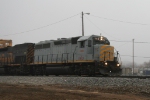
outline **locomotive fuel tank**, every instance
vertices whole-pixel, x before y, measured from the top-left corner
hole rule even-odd
[[[46,67],[46,74],[49,75],[72,75],[73,73],[73,72],[70,68],[69,66],[62,66],[64,67],[60,66],[56,66],[58,67]]]

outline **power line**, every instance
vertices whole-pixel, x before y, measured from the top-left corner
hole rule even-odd
[[[130,42],[127,42],[121,45],[116,47],[117,48],[119,48],[129,43]]]
[[[21,32],[12,34],[4,35],[0,35],[0,36],[4,36],[15,35],[24,33],[33,31],[41,29],[47,27],[54,25],[63,21],[67,20],[76,16],[80,14],[80,13],[77,14],[64,19],[51,24],[50,24],[40,27],[33,29]],[[112,36],[102,30],[88,18],[86,17],[91,23],[101,31],[112,37]],[[131,42],[133,41],[120,41],[114,40],[110,40],[108,41],[121,42]],[[133,42],[135,43],[145,43],[150,44],[150,42]],[[99,18],[108,19],[108,18],[99,17]],[[91,16],[98,17],[98,16],[91,15]],[[116,21],[120,21],[118,20],[113,20]],[[145,25],[149,25],[147,24],[142,24]],[[112,20],[114,19],[110,19],[108,20]],[[123,22],[125,21],[121,21],[119,22]],[[137,24],[139,23],[135,23],[133,24]],[[129,23],[129,22],[128,21],[128,23]],[[113,36],[113,38],[114,38],[114,37]]]
[[[150,57],[138,56],[134,56],[134,57],[143,58],[150,58]],[[123,56],[133,57],[133,56],[129,55],[120,55]]]
[[[103,19],[108,20],[115,21],[123,23],[133,24],[144,25],[150,25],[150,24],[141,23],[137,23],[125,21],[113,19],[101,17],[93,15],[91,15],[91,16]]]
[[[131,41],[120,41],[114,40],[110,40],[108,41],[120,42],[133,42]]]
[[[136,43],[145,43],[150,44],[150,42],[133,42]]]
[[[131,42],[132,44],[132,41],[120,41],[114,40],[110,40],[108,41],[119,42]],[[141,43],[146,44],[150,44],[150,42],[133,42],[136,43]]]
[[[129,22],[117,20],[106,18],[101,17],[97,16],[91,15],[92,16],[105,19],[115,21],[127,23],[134,24],[146,25],[150,25],[149,24],[137,23]],[[101,31],[112,37],[112,36],[107,33],[103,31],[95,24],[88,18],[86,17],[93,25]],[[110,40],[108,41],[121,42],[131,42],[133,41],[122,41],[114,40]],[[145,43],[150,44],[150,42],[133,42],[135,43]],[[114,37],[113,36],[113,38],[114,38]]]
[[[20,34],[33,31],[38,30],[43,28],[48,27],[61,22],[67,20],[76,16],[80,14],[81,13],[74,15],[59,21],[55,22],[51,24],[50,24],[40,27],[33,29],[21,32],[12,34],[5,35],[1,35],[1,36],[5,36],[14,35]]]
[[[85,16],[89,21],[90,22],[97,28],[101,31],[107,34],[107,33],[102,30],[95,24],[88,18]]]
[[[90,22],[97,28],[101,31],[114,38],[114,37],[110,35],[102,30],[95,24],[88,18],[85,16],[89,21]],[[110,40],[108,41],[120,42],[131,42],[133,41],[122,41],[114,40]],[[146,43],[150,44],[150,42],[133,42],[135,43]]]
[[[104,33],[112,37],[113,38],[118,39],[110,35],[102,30],[95,24],[88,18],[86,17],[89,21],[90,22],[97,28]]]

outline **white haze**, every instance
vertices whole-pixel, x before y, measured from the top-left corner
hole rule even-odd
[[[81,21],[81,12],[90,13],[90,15],[84,15],[84,21],[85,35],[89,35],[93,34],[97,35],[101,34],[106,37],[110,40],[116,40],[114,41],[110,41],[113,46],[117,49],[121,55],[122,62],[132,62],[132,58],[133,48],[132,39],[135,39],[135,42],[150,42],[150,10],[149,12],[150,6],[150,0],[0,0],[0,39],[13,39],[13,45],[27,42],[31,42],[35,43],[40,41],[68,37],[79,36],[82,34]],[[139,64],[149,60],[150,58],[143,58],[146,57],[150,57],[150,43],[135,43],[135,57],[135,63]],[[58,23],[53,25],[50,24],[60,21],[76,14],[80,14],[79,15],[64,21]],[[50,26],[38,29],[37,28],[41,27],[49,24]],[[33,29],[37,29],[36,31],[25,32]],[[15,34],[21,32],[25,33],[19,34]],[[100,18],[93,16],[98,16],[102,18]],[[125,42],[130,40],[132,42]],[[123,40],[124,42],[118,42]],[[109,19],[102,19],[107,18]],[[107,20],[112,19],[114,20]],[[126,23],[131,22],[133,23]],[[138,23],[140,24],[133,24]],[[9,35],[14,34],[16,35]]]

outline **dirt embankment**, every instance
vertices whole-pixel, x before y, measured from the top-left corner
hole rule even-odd
[[[0,84],[0,100],[150,100],[150,94],[146,93],[131,93],[128,91],[120,92],[122,91],[121,88],[109,88],[109,89],[93,87],[93,88],[83,87],[61,86],[63,85],[32,85],[20,84],[16,85],[10,84]]]

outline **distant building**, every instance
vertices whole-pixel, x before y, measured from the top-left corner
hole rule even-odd
[[[12,46],[12,40],[6,40],[0,39],[0,48],[9,47],[7,46]]]
[[[140,68],[139,70],[139,74],[142,75],[150,75],[150,68],[148,67],[143,67],[145,68]]]
[[[127,76],[132,75],[132,68],[122,68],[122,76]]]

